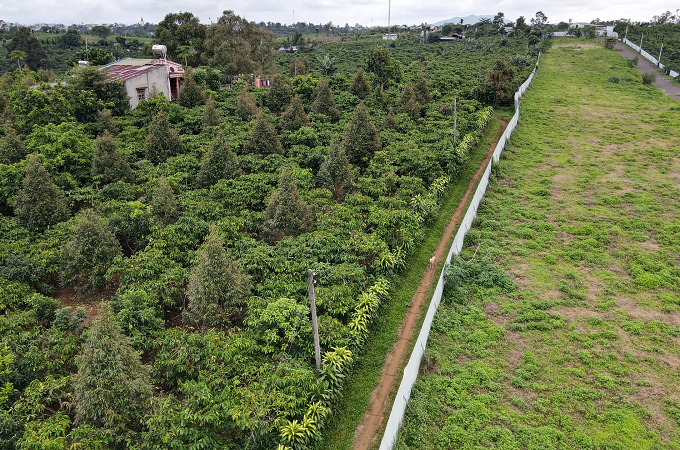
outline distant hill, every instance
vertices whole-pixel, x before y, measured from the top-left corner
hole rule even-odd
[[[435,26],[440,26],[448,23],[453,24],[459,24],[461,19],[463,19],[463,24],[473,24],[477,23],[481,20],[487,18],[491,20],[494,18],[494,15],[470,15],[463,17],[454,17],[449,19],[444,20],[431,24]],[[505,18],[505,24],[511,21]]]

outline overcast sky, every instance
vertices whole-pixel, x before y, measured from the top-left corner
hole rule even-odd
[[[50,23],[136,23],[142,18],[147,22],[158,23],[169,12],[190,11],[204,23],[217,20],[224,9],[233,9],[235,13],[255,22],[268,21],[288,24],[300,21],[325,24],[330,21],[337,25],[360,23],[367,26],[387,24],[388,0],[237,0],[226,3],[204,0],[183,1],[172,0],[0,0],[0,19],[23,24]],[[493,14],[502,11],[508,19],[513,21],[521,15],[530,18],[539,10],[544,12],[550,22],[569,21],[590,21],[596,18],[604,20],[626,18],[636,21],[647,21],[669,9],[675,14],[675,8],[680,8],[680,0],[674,2],[654,0],[620,0],[615,2],[586,0],[555,1],[549,2],[533,0],[460,0],[456,1],[436,0],[422,1],[392,0],[391,11],[391,24],[410,24],[432,23],[458,16]]]

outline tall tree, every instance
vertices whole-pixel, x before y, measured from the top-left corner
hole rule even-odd
[[[26,52],[25,52],[21,50],[13,50],[10,55],[10,59],[15,60],[16,60],[19,71],[21,71],[21,61],[23,61],[26,57]]]
[[[267,233],[274,238],[277,235],[296,235],[312,230],[314,219],[308,206],[304,200],[300,197],[295,179],[292,172],[287,166],[282,169],[279,181],[279,186],[270,199],[265,212],[265,221],[264,226]]]
[[[505,23],[505,17],[503,12],[498,12],[494,17],[492,21],[492,24],[497,27],[502,27]]]
[[[202,88],[195,81],[193,76],[190,75],[186,77],[184,84],[180,90],[178,101],[179,105],[189,108],[192,108],[196,106],[203,105],[206,101],[206,95]]]
[[[255,23],[237,15],[231,10],[225,10],[217,22],[208,29],[205,45],[204,61],[214,67],[218,67],[226,74],[235,75],[245,73],[267,73],[276,47],[276,34],[257,27]]]
[[[203,127],[205,128],[217,126],[221,123],[221,118],[219,113],[215,105],[214,99],[211,95],[207,101],[206,105],[203,112]]]
[[[539,28],[543,28],[547,23],[548,22],[548,18],[542,11],[538,11],[537,13],[536,11],[535,17],[531,19],[531,23],[535,26]]]
[[[404,88],[402,95],[399,102],[398,109],[399,113],[406,113],[413,121],[417,120],[420,116],[420,107],[417,101],[412,84],[408,83]]]
[[[178,57],[179,46],[192,47],[200,54],[203,50],[203,44],[206,37],[207,27],[201,24],[198,17],[189,12],[182,12],[167,14],[162,21],[157,24],[155,31],[155,41],[163,44],[167,46],[169,57],[174,58]]]
[[[425,78],[423,73],[421,72],[415,85],[414,90],[416,100],[420,105],[424,105],[428,103],[432,100],[432,96],[430,92]]]
[[[111,110],[106,108],[99,110],[97,117],[97,123],[100,134],[103,134],[105,131],[114,136],[118,134],[118,129],[115,123]]]
[[[483,88],[486,95],[491,101],[493,107],[502,104],[508,104],[512,100],[515,89],[513,82],[514,73],[512,67],[507,64],[504,60],[500,59],[495,61],[493,67],[487,73]]]
[[[283,111],[288,105],[292,96],[292,90],[290,84],[286,82],[282,76],[278,75],[272,79],[271,85],[265,99],[265,104],[271,111],[278,112]]]
[[[75,422],[105,429],[118,437],[123,445],[126,432],[140,430],[143,417],[151,409],[152,387],[148,369],[142,364],[140,356],[132,347],[129,338],[122,334],[119,326],[107,303],[102,303],[98,314],[86,332],[81,354],[76,359],[78,371],[73,378]]]
[[[59,190],[54,184],[50,176],[41,164],[37,154],[31,154],[28,159],[25,176],[22,183],[22,188],[14,199],[14,211],[21,224],[30,230],[44,231],[49,226],[68,219],[69,211],[63,196]]]
[[[349,92],[353,94],[362,99],[364,99],[370,95],[371,91],[370,85],[364,73],[363,68],[359,68],[353,79],[351,86],[350,84]]]
[[[247,153],[257,153],[265,156],[271,154],[283,154],[283,150],[275,129],[273,125],[261,114],[255,122],[252,129],[249,137],[244,144],[244,151]]]
[[[24,158],[26,154],[25,148],[22,142],[15,132],[11,122],[7,121],[4,126],[5,136],[0,139],[0,164],[13,164],[18,162]]]
[[[337,107],[328,81],[326,78],[322,78],[317,85],[315,95],[315,99],[311,108],[314,113],[326,115],[333,123],[337,122],[340,118],[341,114]]]
[[[391,56],[389,49],[385,48],[373,48],[369,54],[366,66],[368,70],[374,74],[379,87],[382,91],[387,85],[391,81],[398,83],[400,82],[403,75],[403,70],[400,62]]]
[[[331,142],[328,153],[318,172],[318,177],[321,186],[329,189],[333,194],[335,199],[341,199],[352,180],[352,168],[341,142],[339,136],[335,135]]]
[[[172,188],[165,177],[161,176],[158,181],[158,184],[155,188],[152,193],[150,204],[153,213],[162,223],[167,224],[176,220],[179,214],[177,200]]]
[[[87,282],[87,286],[91,286],[95,288],[100,288],[105,285],[105,275],[114,258],[121,254],[121,247],[115,236],[107,227],[106,222],[91,209],[86,209],[77,216],[73,225],[71,237],[63,250],[64,260],[64,277],[66,282]]]
[[[49,67],[48,57],[42,46],[36,37],[32,35],[28,28],[22,27],[16,31],[12,39],[6,47],[8,53],[11,54],[15,51],[23,51],[25,54],[25,64],[33,71],[37,72],[39,68],[45,68]]]
[[[236,115],[245,121],[247,121],[258,115],[260,111],[256,104],[254,99],[248,92],[248,85],[244,84],[241,90],[237,99],[236,111]]]
[[[186,320],[196,322],[203,329],[210,327],[221,327],[229,324],[235,314],[243,310],[250,296],[251,286],[250,278],[237,263],[228,258],[221,237],[213,224],[204,245],[197,253],[197,262],[190,273],[186,293],[189,300],[188,307],[184,316]]]
[[[280,124],[282,130],[295,131],[303,126],[309,126],[310,122],[304,109],[304,105],[298,95],[295,95],[291,101],[288,107],[282,116]]]
[[[378,131],[371,119],[368,111],[364,104],[360,103],[356,108],[354,116],[345,129],[343,139],[343,144],[346,152],[352,163],[361,167],[367,167],[375,152],[381,150],[381,145]]]
[[[118,150],[116,143],[114,139],[109,132],[105,130],[103,134],[96,138],[91,172],[93,177],[102,184],[107,184],[121,181],[132,182],[133,178],[132,171],[129,165],[124,159]]]
[[[182,145],[179,136],[170,126],[167,114],[161,110],[154,117],[149,127],[148,134],[145,141],[145,149],[146,159],[155,164],[163,162],[169,157],[178,153],[182,150]]]
[[[217,135],[203,159],[200,171],[198,177],[198,183],[200,187],[207,188],[211,186],[221,179],[228,179],[235,178],[241,175],[241,171],[236,156],[229,146],[222,130],[218,130]]]

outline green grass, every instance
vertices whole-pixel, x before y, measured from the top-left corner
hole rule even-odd
[[[503,268],[516,282],[515,288],[501,288],[490,282],[489,271],[451,291],[440,308],[398,442],[398,449],[502,448],[507,449],[680,449],[680,320],[680,157],[680,105],[655,88],[642,85],[639,74],[616,53],[581,39],[561,41],[542,58],[540,70],[523,100],[521,121],[504,153],[461,255],[463,261],[490,262]],[[609,76],[618,76],[621,83],[608,83]]]
[[[325,429],[323,448],[329,450],[345,450],[352,447],[355,430],[363,418],[369,404],[370,395],[378,382],[385,356],[390,352],[397,337],[397,329],[402,322],[428,263],[448,223],[465,193],[470,180],[481,163],[490,145],[501,128],[499,120],[491,119],[482,139],[470,156],[469,164],[456,182],[451,184],[448,190],[437,220],[430,229],[418,250],[412,257],[391,297],[391,303],[383,304],[372,329],[372,333],[351,375],[345,384],[344,395],[334,414],[334,418]],[[436,278],[428,294],[428,300],[436,284]],[[413,343],[417,337],[417,332],[412,339]],[[422,312],[427,311],[425,305]],[[415,330],[420,328],[420,322]]]

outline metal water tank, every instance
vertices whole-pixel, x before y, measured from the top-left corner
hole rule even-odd
[[[167,53],[167,47],[164,45],[158,44],[154,44],[152,47],[152,52],[156,55],[165,57]]]

